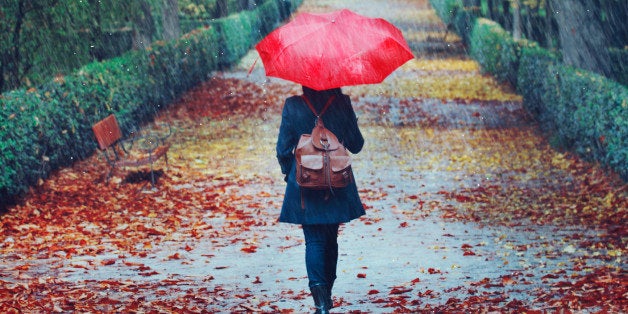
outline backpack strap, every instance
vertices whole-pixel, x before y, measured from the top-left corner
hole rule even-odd
[[[301,96],[304,100],[310,109],[315,115],[317,118],[321,118],[319,117],[322,116],[329,107],[335,98],[335,95],[330,96],[330,97],[320,113],[317,113],[314,107],[309,100],[305,95],[301,95]]]
[[[325,128],[322,117],[321,117],[330,106],[335,98],[335,94],[330,97],[320,113],[317,113],[314,107],[306,96],[302,94],[302,97],[310,109],[315,115],[315,127],[312,129],[311,136],[313,146],[319,149],[330,150],[334,150],[338,149],[342,146],[335,134],[334,134],[329,130]]]

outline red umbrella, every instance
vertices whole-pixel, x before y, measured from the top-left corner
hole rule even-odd
[[[354,85],[379,83],[397,68],[414,57],[400,30],[382,18],[369,18],[346,9],[324,14],[301,13],[292,21],[272,32],[255,46],[260,55],[267,75],[282,78],[318,90]]]

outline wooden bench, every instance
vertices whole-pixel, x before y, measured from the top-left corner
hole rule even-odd
[[[148,134],[132,136],[127,139],[122,139],[122,133],[120,129],[115,115],[112,114],[93,125],[92,129],[96,138],[99,147],[110,167],[109,171],[106,178],[107,182],[112,174],[116,167],[138,167],[150,165],[151,183],[155,188],[155,178],[153,164],[163,156],[167,166],[168,162],[167,153],[170,147],[165,141],[171,134],[171,129],[169,125],[167,134],[160,136],[154,133],[148,132]]]

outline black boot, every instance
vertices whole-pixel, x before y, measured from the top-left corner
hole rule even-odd
[[[329,305],[329,309],[330,309],[334,307],[333,298],[332,300],[332,295],[333,281],[332,283],[328,285],[327,294],[327,300],[328,298],[327,304]]]
[[[316,314],[330,314],[329,309],[331,308],[331,304],[329,303],[330,297],[327,286],[325,285],[317,285],[310,288],[312,296],[313,297],[316,309]]]

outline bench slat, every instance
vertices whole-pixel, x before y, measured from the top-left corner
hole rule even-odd
[[[115,116],[112,114],[106,118],[93,125],[92,129],[95,135],[100,149],[105,150],[121,138],[121,132]]]

